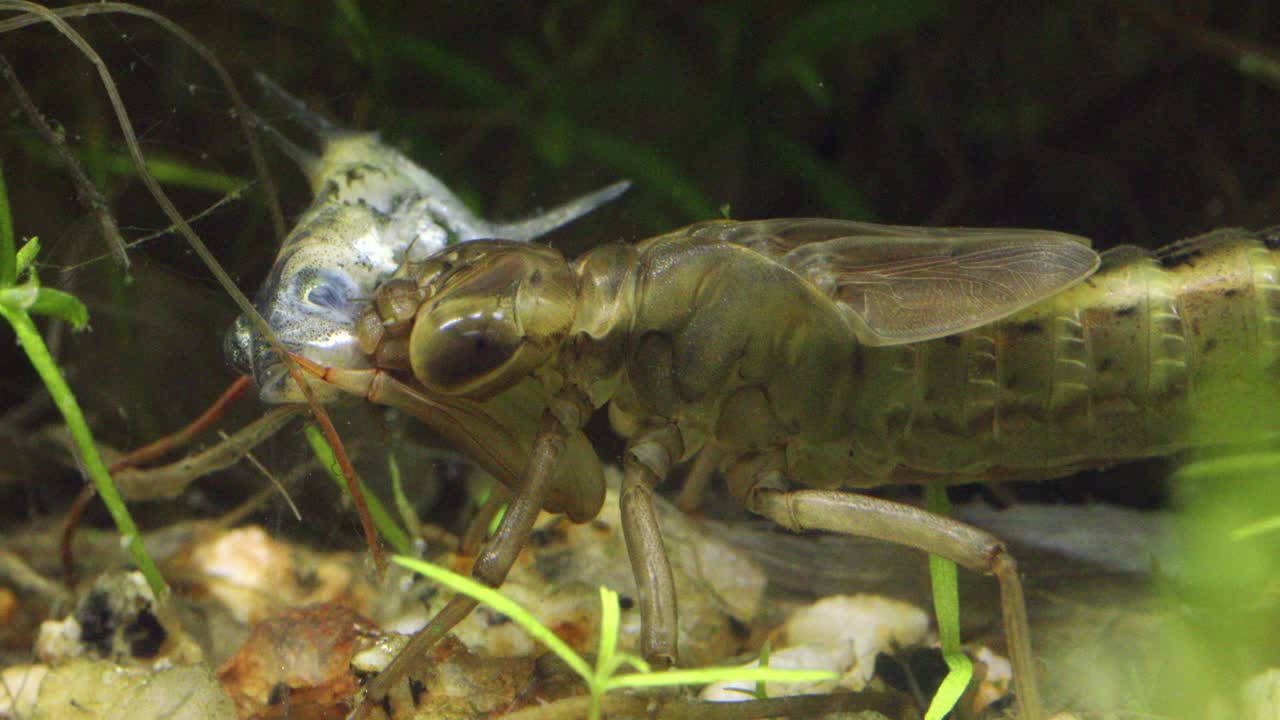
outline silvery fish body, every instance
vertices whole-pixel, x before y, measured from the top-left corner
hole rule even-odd
[[[324,365],[351,368],[368,366],[354,335],[354,323],[377,284],[407,261],[421,260],[451,243],[483,238],[531,240],[596,209],[623,193],[630,183],[619,182],[532,217],[511,223],[492,222],[477,216],[438,179],[378,138],[377,134],[350,131],[334,127],[261,77],[263,85],[285,103],[323,142],[319,157],[302,151],[269,129],[283,148],[304,168],[315,198],[284,241],[272,268],[254,303],[285,348]],[[264,403],[301,402],[301,396],[270,347],[242,315],[225,337],[224,349],[231,364],[254,379]]]

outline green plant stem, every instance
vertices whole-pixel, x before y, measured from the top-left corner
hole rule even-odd
[[[70,388],[63,377],[30,316],[24,312],[0,304],[0,313],[13,327],[18,340],[62,415],[70,431],[84,466],[123,537],[124,543],[137,566],[143,574],[158,601],[168,594],[168,588],[158,568],[146,552],[140,534],[102,460],[87,424]]]

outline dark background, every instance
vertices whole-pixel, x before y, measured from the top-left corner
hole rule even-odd
[[[1263,227],[1277,222],[1280,194],[1277,86],[1239,68],[1240,53],[1280,43],[1280,12],[1265,2],[945,2],[929,0],[818,3],[724,1],[699,5],[644,0],[526,3],[304,2],[150,3],[210,46],[230,70],[252,106],[262,104],[251,73],[263,72],[341,125],[381,132],[489,217],[515,217],[627,176],[636,184],[623,199],[553,237],[569,253],[606,241],[639,239],[708,217],[832,216],[905,224],[1045,227],[1090,236],[1100,248],[1127,242],[1152,247],[1225,225]],[[170,234],[134,249],[128,276],[109,259],[91,216],[78,204],[68,176],[3,89],[0,149],[18,234],[43,241],[41,279],[83,297],[91,313],[91,331],[52,334],[59,359],[104,443],[133,448],[192,419],[234,376],[221,360],[220,337],[237,312],[179,237]],[[179,167],[167,188],[186,215],[194,215],[222,198],[226,179],[254,177],[243,138],[213,72],[184,44],[144,19],[99,15],[71,22],[102,55],[116,79],[148,155]],[[92,66],[46,25],[0,35],[0,49],[104,193],[128,240],[169,224],[126,164],[119,131]],[[0,456],[0,498],[5,522],[48,519],[60,513],[80,481],[37,436],[55,418],[17,347],[0,341]],[[253,293],[277,249],[259,184],[195,225],[241,286]],[[1144,506],[1160,501],[1159,465],[1040,487],[1054,498],[1106,497]],[[235,483],[260,483],[248,470],[205,484],[184,502],[205,513],[243,496]],[[305,208],[308,191],[286,157],[268,153],[290,218]],[[269,465],[284,468],[306,456],[301,438],[292,433],[264,453]],[[269,103],[262,110],[294,138],[304,137]],[[350,520],[326,532],[356,541]],[[250,400],[236,418],[245,420],[261,410]]]

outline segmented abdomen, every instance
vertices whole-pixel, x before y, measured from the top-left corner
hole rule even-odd
[[[1125,246],[1104,253],[1101,269],[1085,282],[998,323],[937,340],[897,347],[863,348],[855,371],[859,379],[853,438],[855,460],[867,474],[883,480],[1017,478],[1053,477],[1084,467],[1169,453],[1193,445],[1238,441],[1267,432],[1262,416],[1273,415],[1280,354],[1280,233],[1226,229],[1180,242],[1155,252]],[[1248,420],[1245,424],[1213,422],[1226,409]]]

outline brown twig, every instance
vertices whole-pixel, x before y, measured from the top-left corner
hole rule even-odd
[[[20,556],[10,550],[0,550],[0,576],[10,585],[24,591],[40,596],[52,604],[56,604],[66,600],[68,596],[67,592],[55,582],[45,578]]]
[[[33,102],[7,58],[0,54],[0,72],[5,78],[12,90],[15,98],[31,124],[54,149],[66,167],[76,188],[77,198],[86,211],[94,216],[110,252],[122,269],[127,271],[130,265],[125,242],[109,209],[107,201],[85,172],[77,159],[67,146],[65,136],[53,130]]]
[[[606,695],[602,701],[603,714],[608,717],[641,717],[659,720],[746,720],[775,717],[812,718],[840,712],[876,711],[887,717],[901,717],[909,700],[900,694],[864,692],[805,695],[749,700],[741,702],[704,702],[639,695],[619,694]],[[586,717],[591,698],[575,697],[524,709],[504,715],[505,720],[566,720]]]
[[[124,468],[112,474],[123,498],[130,500],[154,500],[175,498],[194,480],[227,468],[243,459],[255,446],[274,435],[306,409],[300,405],[282,405],[274,408],[228,437],[225,441],[217,443],[202,451],[185,456],[169,464],[142,469]]]

